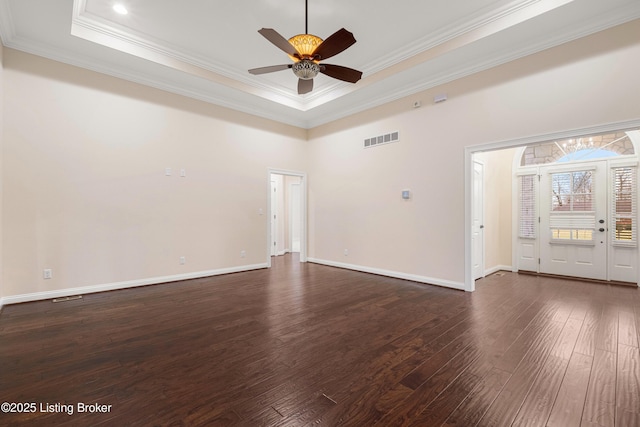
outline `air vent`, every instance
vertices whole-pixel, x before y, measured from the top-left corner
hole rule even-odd
[[[364,148],[369,148],[375,146],[396,142],[399,140],[399,132],[397,131],[386,134],[365,139],[364,142]]]

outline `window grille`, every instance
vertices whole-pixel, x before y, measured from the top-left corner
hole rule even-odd
[[[557,241],[572,241],[585,243],[594,241],[596,220],[595,216],[594,201],[595,192],[594,183],[594,171],[590,170],[556,173],[551,174],[551,210],[549,220],[551,239]]]

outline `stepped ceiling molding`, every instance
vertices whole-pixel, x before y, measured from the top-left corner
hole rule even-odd
[[[345,83],[323,75],[316,77],[314,91],[302,96],[297,94],[297,79],[290,70],[254,76],[247,69],[288,62],[287,56],[258,33],[259,28],[273,28],[287,38],[304,32],[304,0],[243,0],[226,2],[206,0],[119,0],[130,10],[126,16],[113,11],[114,0],[0,0],[0,35],[5,46],[233,109],[303,128],[311,128],[454,80],[640,17],[640,2],[636,0],[396,0],[309,0],[309,33],[325,38],[343,27],[355,34],[358,43],[328,61],[363,71],[363,78],[356,84]]]

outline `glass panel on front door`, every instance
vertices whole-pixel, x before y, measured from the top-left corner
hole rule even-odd
[[[595,219],[593,202],[594,198],[594,182],[593,171],[589,170],[555,173],[551,173],[551,194],[550,231],[552,240],[592,242],[594,238]]]

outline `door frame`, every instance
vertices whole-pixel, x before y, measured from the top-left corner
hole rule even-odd
[[[556,139],[565,139],[578,137],[584,135],[629,130],[640,127],[640,118],[635,120],[616,122],[590,127],[572,129],[553,133],[536,135],[523,138],[508,140],[468,146],[464,148],[464,225],[464,269],[465,283],[464,290],[470,292],[475,291],[475,280],[473,280],[472,245],[471,238],[472,234],[473,176],[473,153],[498,150],[536,144]]]
[[[301,207],[300,211],[301,217],[300,250],[299,262],[307,262],[307,238],[308,234],[307,215],[307,174],[304,172],[273,168],[267,168],[267,174],[266,185],[267,205],[265,223],[267,231],[266,241],[267,243],[267,267],[270,268],[272,264],[271,259],[271,248],[272,244],[271,227],[271,219],[272,215],[271,208],[271,175],[276,174],[286,176],[294,176],[300,178],[300,199]]]
[[[480,273],[479,275],[473,274],[475,280],[485,277],[485,235],[484,231],[485,213],[484,194],[485,196],[485,180],[484,178],[485,166],[484,162],[474,158],[473,161],[473,168],[474,178],[475,178],[475,165],[480,165],[482,169],[482,173],[480,185],[480,204],[479,211],[481,225],[478,233],[480,241],[479,246],[479,254],[472,250],[472,268],[476,261],[479,265]],[[472,191],[472,223],[476,214],[473,209],[476,205],[478,194],[474,191]],[[472,190],[475,190],[475,179],[474,180]],[[472,237],[473,235],[473,229],[472,231]],[[480,260],[477,259],[479,256]]]

